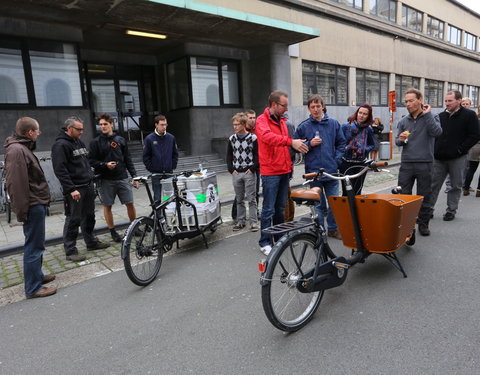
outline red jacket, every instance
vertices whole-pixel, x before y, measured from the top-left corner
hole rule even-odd
[[[292,138],[288,136],[288,132],[285,118],[281,118],[279,123],[271,117],[268,106],[262,115],[257,118],[255,131],[258,141],[258,146],[260,169],[260,175],[275,175],[286,174],[292,172],[292,164],[289,149],[292,143]]]

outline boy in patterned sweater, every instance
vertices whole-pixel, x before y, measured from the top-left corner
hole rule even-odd
[[[249,207],[249,219],[251,231],[258,231],[257,216],[256,187],[256,174],[258,170],[258,150],[257,139],[254,134],[247,132],[246,127],[248,119],[246,114],[242,113],[237,113],[232,118],[232,122],[234,133],[229,139],[227,151],[227,164],[229,172],[232,174],[232,181],[236,197],[237,211],[237,221],[232,230],[237,231],[245,227],[246,219],[246,210],[244,201],[247,200]]]

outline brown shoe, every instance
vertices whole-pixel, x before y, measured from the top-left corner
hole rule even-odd
[[[27,299],[38,298],[42,297],[46,297],[55,294],[57,291],[57,289],[53,287],[41,287],[37,292],[32,295],[26,296]]]
[[[342,238],[340,232],[337,230],[333,230],[335,231],[330,231],[328,232],[328,236],[331,237],[338,239],[338,240],[342,240]]]
[[[42,284],[46,284],[51,282],[56,279],[56,276],[52,274],[47,274],[49,275],[44,275],[44,277],[42,283]]]
[[[84,261],[86,258],[86,256],[77,254],[66,255],[66,260],[73,261],[73,262],[77,262]]]
[[[465,189],[464,187],[463,192],[463,196],[467,196],[471,194],[470,193],[469,189]]]
[[[476,191],[476,195],[474,196],[479,197],[480,197],[480,189],[477,189]]]

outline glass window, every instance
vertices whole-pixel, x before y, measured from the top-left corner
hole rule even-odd
[[[407,28],[415,31],[422,32],[423,20],[423,15],[421,12],[414,9],[405,5],[402,5],[402,26],[407,27]]]
[[[374,15],[392,22],[396,22],[396,1],[392,0],[370,0],[370,14]]]
[[[433,107],[443,107],[443,82],[441,81],[429,80],[425,80],[425,104],[429,104]]]
[[[340,4],[341,4],[361,10],[363,9],[363,0],[331,0]]]
[[[221,64],[222,88],[223,96],[223,104],[240,104],[239,87],[238,83],[239,81],[239,68],[238,63],[234,62],[230,62],[222,61]]]
[[[452,90],[456,90],[461,92],[463,95],[463,84],[453,83],[449,83],[448,86],[448,91]]]
[[[480,105],[479,98],[480,91],[480,87],[472,86],[468,85],[467,88],[467,97],[469,97],[472,101],[472,105],[473,107],[477,107]]]
[[[190,59],[191,75],[192,86],[193,106],[219,106],[220,104],[218,68],[218,61],[212,58],[192,57]]]
[[[465,32],[465,34],[464,47],[470,50],[475,51],[476,51],[477,45],[477,37],[474,35],[467,32]]]
[[[348,88],[348,72],[346,67],[343,67],[327,64],[304,61],[302,62],[303,82],[303,96],[304,104],[306,104],[309,95],[318,93],[324,98],[325,104],[347,104],[348,100],[348,96],[347,92]]]
[[[461,45],[461,30],[453,26],[449,25],[448,28],[448,40],[449,42],[459,46]]]
[[[58,43],[47,41],[35,41],[29,51],[30,57],[35,95],[37,106],[82,106],[83,104],[77,55],[74,44],[62,43]]]
[[[186,108],[190,106],[189,83],[189,77],[188,73],[187,60],[184,58],[180,59],[167,65],[168,88],[169,96],[169,100],[170,108],[173,109]]]
[[[427,34],[432,37],[443,40],[444,38],[444,22],[441,21],[433,17],[429,16],[427,16]]]
[[[357,105],[366,102],[372,105],[388,105],[388,74],[375,71],[357,69],[356,72],[357,100]]]
[[[28,104],[28,96],[21,50],[20,43],[16,41],[4,40],[0,39],[0,104]]]
[[[404,106],[404,100],[405,92],[411,88],[419,89],[420,83],[420,79],[415,77],[410,76],[396,75],[395,78],[395,88],[397,101],[397,106]]]

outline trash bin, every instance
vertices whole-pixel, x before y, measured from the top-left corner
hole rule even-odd
[[[390,142],[380,142],[379,152],[379,156],[380,160],[389,160],[390,158]]]

